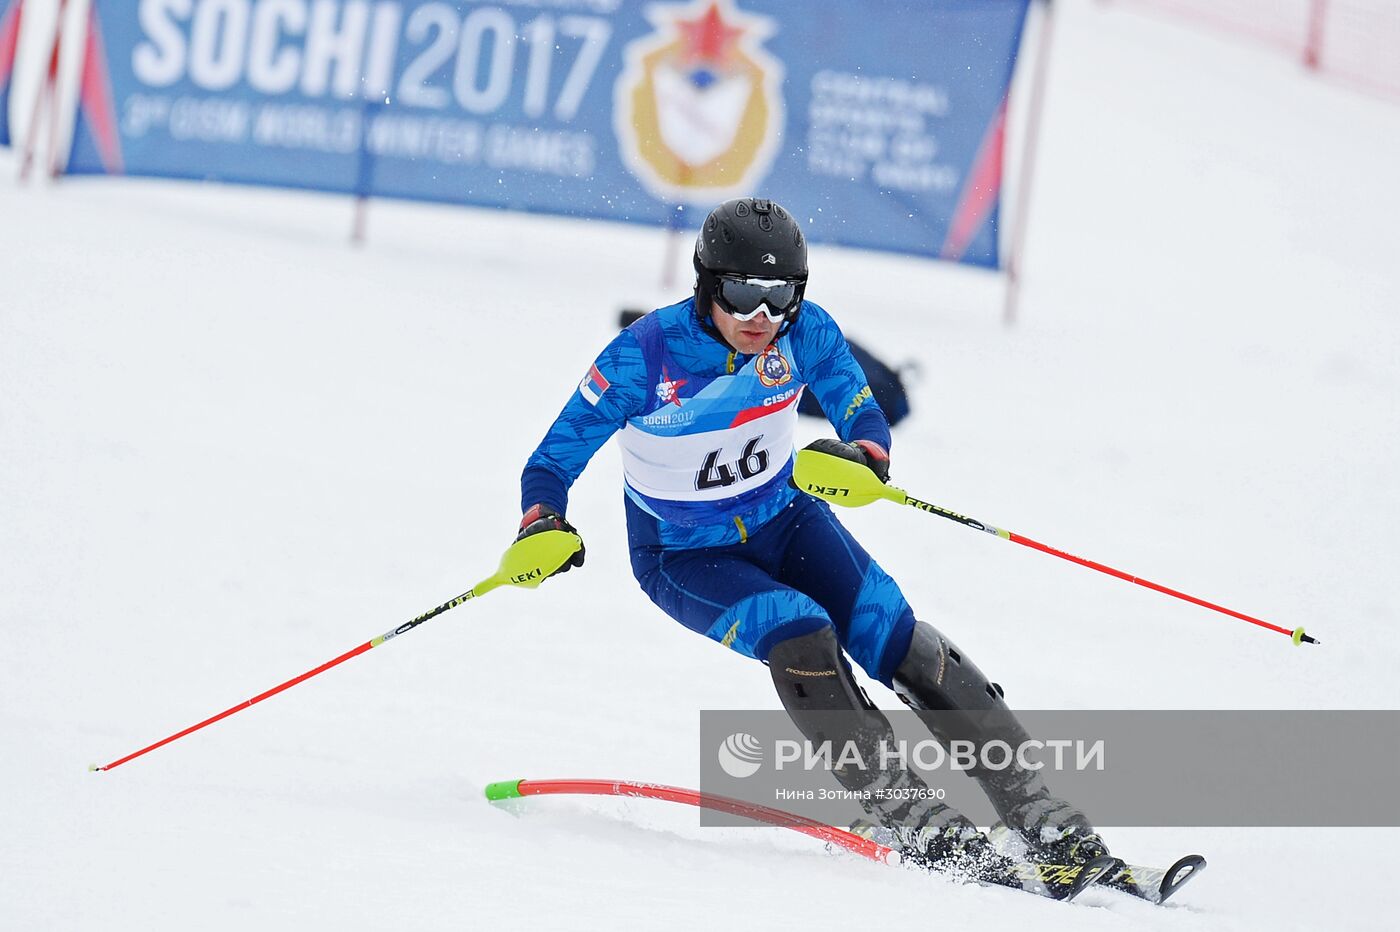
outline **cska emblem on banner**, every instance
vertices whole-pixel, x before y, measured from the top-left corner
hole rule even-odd
[[[651,4],[645,15],[656,31],[631,42],[625,50],[625,65],[615,87],[614,121],[624,163],[656,197],[667,201],[706,203],[754,190],[770,168],[783,127],[782,65],[760,46],[775,31],[772,19],[740,11],[732,0],[698,0],[688,4]]]

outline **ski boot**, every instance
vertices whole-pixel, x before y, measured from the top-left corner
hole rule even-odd
[[[1043,864],[1080,865],[1110,853],[1107,845],[1082,812],[1059,800],[1051,798],[1038,798],[1006,814],[1019,825],[1016,829],[999,820],[987,833],[995,847],[1008,856]]]
[[[901,860],[954,880],[1007,887],[1058,900],[1071,900],[1085,889],[1123,871],[1122,861],[1107,855],[1072,864],[1035,862],[1026,858],[1027,846],[1021,836],[1000,822],[985,836],[954,810],[944,809],[942,821],[933,820],[918,828],[886,825],[859,818],[850,827],[851,832],[900,852]],[[1014,850],[1005,850],[998,842],[1014,839]],[[1087,856],[1088,844],[1079,849]]]
[[[933,735],[941,741],[968,740],[981,746],[994,739],[1017,748],[1030,738],[1005,702],[1002,687],[989,681],[978,667],[932,626],[920,621],[916,626],[908,653],[893,677],[899,697],[919,714]],[[1010,849],[1012,857],[1042,863],[1083,864],[1108,854],[1108,849],[1082,812],[1051,793],[1039,771],[1016,765],[996,770],[979,764],[967,771],[987,795],[1003,822],[993,841],[1006,841],[1005,834],[1015,835],[1019,845]]]
[[[955,879],[1015,887],[1021,886],[1015,862],[996,851],[987,836],[961,814],[942,825],[927,825],[915,828],[897,828],[893,830],[902,857],[905,861]]]
[[[851,830],[899,852],[902,861],[962,881],[972,881],[1017,887],[1021,886],[1014,862],[997,851],[986,836],[963,814],[950,806],[929,800],[920,800],[892,811],[867,807],[867,813],[873,821],[860,820]]]

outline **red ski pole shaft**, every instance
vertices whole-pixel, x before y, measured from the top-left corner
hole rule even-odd
[[[1019,534],[992,526],[936,505],[918,500],[902,492],[903,504],[953,520],[964,525],[1106,574],[1191,603],[1290,637],[1297,644],[1305,643],[1316,644],[1321,642],[1305,633],[1301,626],[1292,630],[1208,601],[1097,562],[1068,553]]]
[[[103,766],[93,765],[88,768],[93,771],[107,771],[164,746],[292,687],[406,632],[447,611],[501,586],[534,589],[555,572],[583,546],[577,534],[560,530],[550,530],[519,539],[507,549],[496,572],[463,594],[302,674],[172,735]]]
[[[314,668],[234,706],[158,741],[102,766],[93,765],[89,769],[93,771],[107,771],[189,735],[296,685],[369,650],[494,587],[483,583],[450,601],[352,649]]]

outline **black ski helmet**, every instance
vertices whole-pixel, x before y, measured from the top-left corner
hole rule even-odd
[[[771,200],[745,197],[727,200],[709,213],[696,240],[693,262],[697,274],[696,285],[697,311],[702,321],[708,321],[708,312],[715,289],[715,277],[725,274],[800,282],[804,287],[808,274],[806,240],[796,220],[782,206]],[[797,317],[795,310],[789,318],[789,324]]]

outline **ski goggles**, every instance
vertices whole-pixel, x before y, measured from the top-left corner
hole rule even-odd
[[[751,321],[762,311],[770,322],[781,322],[801,304],[805,282],[779,279],[744,278],[719,276],[716,281],[715,298],[721,309],[739,321]]]

